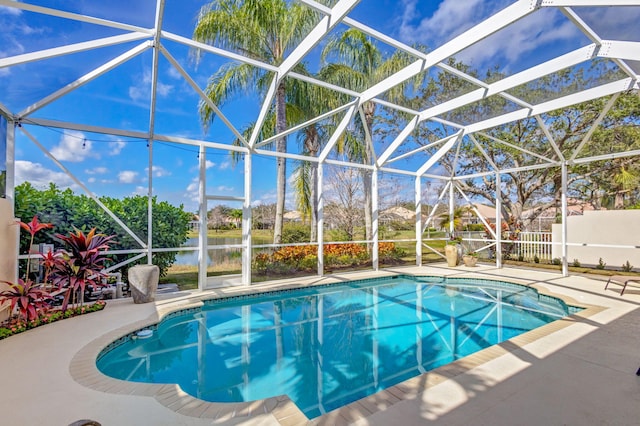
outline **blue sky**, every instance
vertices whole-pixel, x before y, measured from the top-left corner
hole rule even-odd
[[[38,127],[25,124],[27,130],[96,194],[120,197],[135,194],[147,194],[148,150],[146,141],[100,134]],[[33,117],[141,131],[148,131],[152,55],[150,50],[34,113]],[[431,1],[405,0],[364,0],[350,13],[351,17],[409,44],[418,43],[433,47],[449,40],[509,4],[508,0],[453,0]],[[556,10],[542,10],[460,53],[455,57],[481,70],[497,64],[504,73],[511,74],[590,42]],[[16,113],[141,42],[134,42],[7,68],[0,68],[0,102]],[[0,6],[0,58],[120,34],[120,31]],[[198,96],[166,59],[160,58],[156,124],[157,133],[230,144],[233,134],[217,119],[205,134],[197,114]],[[154,195],[194,211],[197,207],[197,148],[185,145],[154,143]],[[155,1],[145,0],[76,1],[60,0],[40,0],[31,3],[147,27],[153,26]],[[82,191],[21,132],[17,130],[16,165],[18,183],[26,180],[39,187],[53,181],[60,186]],[[242,196],[244,174],[242,163],[234,167],[228,152],[209,150],[207,156],[209,194]],[[192,0],[166,0],[164,30],[190,38],[198,10],[205,2]],[[193,60],[187,47],[165,40],[164,46],[203,88],[208,77],[227,61],[207,54],[198,65]],[[255,170],[253,204],[275,202],[275,158],[255,157],[253,166]],[[257,118],[260,104],[257,94],[250,93],[224,105],[223,111],[239,130]],[[583,18],[607,31],[632,39],[635,33],[621,35],[622,28],[632,27],[639,14],[608,10],[607,22],[617,22],[619,30],[595,18],[602,11],[585,8]],[[313,71],[317,71],[319,45],[305,60]],[[290,137],[290,152],[298,152],[297,141]],[[402,179],[408,193],[413,189],[409,179]],[[289,174],[296,164],[288,162]],[[288,207],[293,209],[293,199],[289,197]],[[415,168],[411,164],[399,168]]]

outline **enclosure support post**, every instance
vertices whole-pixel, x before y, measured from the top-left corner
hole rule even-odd
[[[15,122],[11,121],[7,121],[6,130],[6,153],[5,196],[12,204],[15,212]]]
[[[250,151],[244,155],[244,170],[245,174],[244,183],[244,198],[243,205],[242,228],[242,242],[243,246],[242,269],[242,283],[245,285],[250,285],[252,278],[252,271],[251,267],[252,259],[252,220],[251,203],[252,181],[252,155]]]
[[[317,207],[317,239],[318,243],[317,258],[317,274],[322,277],[324,273],[323,243],[324,237],[324,214],[323,212],[324,206],[323,175],[324,163],[320,162],[317,168],[317,186],[318,184],[317,193],[318,200]]]
[[[207,208],[206,185],[206,150],[204,145],[200,145],[199,150],[199,213],[200,217],[199,226],[199,244],[198,267],[198,287],[199,291],[203,291],[206,287],[207,273],[207,266],[208,254],[207,250],[208,246],[207,223]]]
[[[454,222],[454,212],[455,208],[454,195],[454,187],[453,180],[449,180],[449,228],[450,238],[454,238],[454,229],[455,231]]]
[[[502,228],[502,214],[501,216],[502,208],[501,183],[501,178],[500,173],[496,173],[496,221],[495,225],[496,227],[495,231],[496,237],[496,268],[502,268],[502,236],[501,232]]]
[[[422,266],[422,217],[421,210],[422,212],[421,191],[421,180],[420,176],[416,176],[415,183],[415,211],[416,217],[415,221],[416,249],[416,266]]]
[[[152,265],[153,245],[153,206],[153,140],[149,138],[148,143],[148,193],[147,195],[148,199],[147,214],[148,218],[147,235],[147,264]]]
[[[374,169],[371,176],[372,180],[371,190],[372,210],[372,248],[371,252],[372,260],[372,266],[375,271],[379,271],[379,244],[378,221],[378,170]]]
[[[567,164],[564,160],[561,165],[561,217],[562,223],[561,227],[562,259],[562,275],[566,277],[568,274],[568,262],[567,255],[568,257],[567,242],[567,194]]]

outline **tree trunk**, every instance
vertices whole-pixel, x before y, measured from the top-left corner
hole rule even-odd
[[[282,241],[282,233],[286,191],[286,158],[278,157],[276,162],[277,166],[277,173],[276,189],[277,193],[275,221],[274,228],[274,244],[280,244]],[[286,130],[286,108],[285,87],[282,81],[278,87],[276,93],[276,133],[280,133]],[[286,137],[277,138],[276,147],[276,151],[280,153],[285,153],[287,149],[287,142]]]
[[[372,175],[371,171],[363,169],[362,173],[363,181],[364,200],[365,208],[365,238],[367,241],[371,241],[373,235],[372,224],[372,195],[371,191],[372,187]],[[363,105],[366,124],[369,135],[372,135],[373,119],[376,107],[374,103],[369,101]],[[365,145],[363,163],[369,165],[372,163],[373,156],[371,152],[372,147],[366,140],[366,134],[365,136]],[[369,252],[371,252],[371,243],[368,243]]]
[[[310,162],[310,169],[311,178],[310,187],[310,215],[311,217],[310,242],[317,242],[318,205],[317,197],[318,195],[318,177],[317,173],[318,169],[318,163],[314,162]],[[319,136],[313,125],[312,127],[311,134],[307,141],[307,150],[311,157],[316,157],[319,150]]]

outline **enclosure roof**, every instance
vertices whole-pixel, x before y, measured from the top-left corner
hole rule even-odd
[[[329,2],[297,1],[318,14],[316,23],[299,44],[289,50],[280,63],[268,63],[221,45],[210,45],[191,40],[196,17],[203,3],[198,1],[160,0],[152,7],[144,0],[97,2],[20,1],[0,0],[4,45],[0,61],[0,79],[5,90],[0,93],[0,113],[10,121],[21,125],[28,138],[30,126],[42,126],[211,148],[337,164],[350,163],[335,155],[336,143],[370,101],[377,106],[377,115],[402,121],[401,131],[392,135],[364,135],[375,155],[371,162],[356,166],[416,176],[429,176],[442,157],[462,140],[479,145],[478,137],[491,144],[488,131],[500,125],[534,117],[539,119],[540,130],[546,133],[545,114],[583,102],[637,89],[640,69],[640,33],[636,28],[640,13],[640,0],[526,0],[495,2],[492,6],[472,6],[466,22],[437,22],[437,15],[456,2],[444,1],[428,23],[434,27],[423,28],[404,19],[400,29],[384,20],[389,2],[342,0]],[[279,83],[292,80],[310,82],[349,99],[341,105],[291,126],[283,135],[295,135],[312,124],[334,119],[336,124],[319,153],[311,155],[290,144],[287,153],[278,153],[267,144],[280,135],[265,136],[258,131],[265,123]],[[410,59],[402,69],[373,81],[358,90],[326,81],[315,75],[322,65],[321,52],[328,40],[350,28],[359,29],[377,42],[384,56],[402,52]],[[268,83],[265,91],[243,95],[232,104],[216,105],[205,94],[208,77],[224,66],[237,63],[247,64],[252,70],[265,71]],[[393,103],[392,89],[419,76],[437,77],[445,74],[466,89],[459,93],[441,94],[437,103],[424,105]],[[565,86],[554,95],[533,98],[516,89],[568,70],[588,69],[592,64],[604,64],[608,77],[586,87]],[[460,64],[469,64],[484,68],[493,59],[508,61],[497,78],[472,73]],[[199,133],[198,103],[205,103],[217,115],[207,134]],[[528,167],[551,166],[582,159],[556,151],[555,158],[543,158]],[[415,140],[418,129],[446,128],[445,137],[430,142]],[[115,99],[120,82],[130,77],[137,70],[139,85],[128,90],[129,99]],[[501,109],[477,108],[484,113],[469,116],[459,113],[466,107],[501,98]],[[179,86],[190,93],[182,100],[171,88]],[[92,118],[82,120],[76,108],[94,113]],[[311,73],[303,75],[296,66],[304,62]],[[248,122],[256,122],[253,132],[242,133]],[[415,7],[404,11],[418,14],[418,2],[409,2]],[[636,152],[617,152],[607,156],[632,155]],[[530,34],[530,38],[517,38],[517,34]],[[121,118],[106,122],[106,116]],[[458,26],[445,34],[446,27]]]

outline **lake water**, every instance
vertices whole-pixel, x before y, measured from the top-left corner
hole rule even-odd
[[[217,265],[227,263],[240,263],[242,250],[239,248],[235,249],[212,249],[208,250],[208,265]],[[198,264],[198,251],[190,251],[186,252],[179,252],[176,257],[175,265],[192,265],[194,266]],[[208,237],[208,245],[233,245],[242,243],[242,238],[222,237]],[[195,238],[190,238],[184,243],[182,247],[198,247],[198,237]]]

